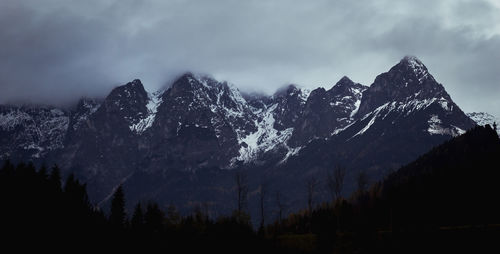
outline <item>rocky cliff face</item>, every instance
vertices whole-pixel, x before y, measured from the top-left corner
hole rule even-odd
[[[399,166],[412,160],[432,147],[454,136],[459,135],[476,124],[452,100],[442,85],[437,82],[421,61],[414,57],[406,57],[387,72],[379,75],[369,87],[354,82],[345,76],[329,89],[320,88],[310,91],[290,84],[270,96],[241,94],[232,84],[189,73],[182,75],[168,88],[152,93],[146,92],[140,80],[136,80],[116,88],[103,100],[83,98],[74,109],[65,110],[52,107],[0,106],[0,159],[27,160],[50,163],[56,162],[88,183],[90,194],[94,201],[105,201],[117,184],[124,183],[132,200],[155,199],[167,202],[226,202],[230,195],[233,171],[245,170],[255,185],[263,179],[277,189],[301,199],[299,187],[309,177],[322,178],[333,165],[340,164],[349,169],[348,186],[354,186],[355,173],[366,171],[372,179],[378,179]]]

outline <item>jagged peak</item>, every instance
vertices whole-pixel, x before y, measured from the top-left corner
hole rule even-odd
[[[134,79],[134,80],[123,85],[116,87],[113,91],[117,90],[118,91],[131,91],[129,90],[136,91],[141,91],[139,92],[145,91],[144,87],[140,79]]]
[[[474,121],[477,125],[484,126],[490,124],[488,125],[493,125],[494,123],[499,124],[500,122],[500,118],[486,112],[473,112],[469,113],[466,113],[467,116]],[[500,135],[500,129],[497,129],[497,131]]]
[[[130,91],[137,92],[137,91],[142,93],[144,91],[145,93],[145,89],[140,79],[134,79],[134,80],[125,84],[114,88],[111,93],[115,92],[124,92],[129,93]]]
[[[437,83],[433,76],[429,73],[427,68],[417,57],[413,56],[406,56],[402,59],[387,72],[381,74],[376,77],[374,84],[378,84],[375,88],[380,89],[379,86],[384,84],[388,82],[393,84],[396,86],[393,88],[401,88],[414,87],[414,89],[421,89],[421,85],[422,85],[430,81],[431,85],[425,87],[430,88],[434,86],[432,85]]]
[[[313,96],[317,96],[319,94],[324,94],[326,93],[326,89],[322,87],[319,87],[311,91],[310,95]]]
[[[345,76],[344,76],[336,83],[339,84],[354,84],[354,83],[349,77]]]
[[[358,94],[361,93],[369,87],[367,87],[361,84],[355,82],[346,76],[344,76],[327,92],[331,93],[343,93],[347,92],[354,93]]]
[[[134,80],[123,85],[114,88],[105,99],[107,101],[125,101],[130,99],[133,98],[137,99],[138,98],[147,98],[147,92],[144,87],[142,83],[139,79],[134,79]]]
[[[130,84],[132,86],[142,86],[142,83],[140,79],[134,79],[133,81],[128,83],[127,85]]]
[[[186,72],[183,74],[173,82],[172,87],[176,88],[181,87],[183,87],[187,85],[192,88],[194,88],[205,87],[210,89],[216,87],[223,86],[227,86],[230,88],[235,86],[225,81],[224,82],[220,82],[211,76],[210,75],[194,73],[192,72]]]
[[[408,65],[414,67],[425,67],[425,66],[420,59],[419,60],[416,56],[408,55],[407,55],[403,57],[403,58],[400,62]]]
[[[330,90],[334,89],[345,88],[353,87],[357,85],[357,84],[348,77],[347,76],[343,76]]]
[[[399,63],[392,68],[391,67],[391,71],[395,69],[403,70],[407,71],[411,71],[418,80],[421,84],[424,80],[429,79],[433,79],[432,75],[430,75],[427,68],[423,63],[421,60],[414,56],[405,56]]]
[[[76,105],[76,109],[85,109],[92,108],[101,103],[103,99],[101,98],[83,97],[81,97],[78,101]]]
[[[176,78],[172,84],[172,86],[175,86],[180,84],[189,83],[190,80],[196,79],[193,73],[191,72],[186,72]]]
[[[289,84],[280,88],[274,93],[272,97],[278,97],[287,96],[285,97],[292,96],[296,96],[296,95],[305,102],[309,96],[311,92],[310,90],[299,86],[295,84]]]
[[[284,86],[283,86],[277,89],[273,96],[275,97],[280,96],[286,95],[292,92],[299,91],[300,89],[296,86],[298,85],[293,84],[289,84]]]

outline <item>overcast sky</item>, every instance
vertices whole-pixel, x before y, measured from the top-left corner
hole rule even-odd
[[[176,76],[185,71],[209,74],[220,80],[228,80],[244,91],[261,91],[271,93],[288,82],[311,88],[321,86],[328,88],[345,75],[358,82],[369,86],[378,74],[386,71],[406,55],[415,55],[423,62],[438,81],[443,84],[457,104],[465,111],[486,111],[500,117],[500,1],[494,0],[412,0],[342,1],[324,0],[308,1],[260,0],[231,1],[133,0],[0,0],[0,103],[15,101],[58,104],[70,102],[81,96],[103,96],[113,87],[136,78],[141,79],[148,90],[155,90],[170,83]]]

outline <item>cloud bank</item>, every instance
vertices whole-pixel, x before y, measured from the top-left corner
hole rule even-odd
[[[0,103],[19,102],[62,104],[69,103],[82,96],[103,96],[113,87],[139,77],[150,91],[169,84],[178,74],[187,71],[210,74],[218,79],[230,81],[242,90],[270,93],[289,82],[312,88],[320,86],[330,87],[344,75],[369,86],[377,75],[387,70],[405,55],[416,55],[426,64],[430,71],[465,111],[487,111],[500,117],[500,5],[493,0],[391,1],[333,1],[329,0],[309,1],[241,1],[219,0],[214,1],[174,0],[168,1],[108,0],[104,1],[20,0],[2,0],[0,4]]]

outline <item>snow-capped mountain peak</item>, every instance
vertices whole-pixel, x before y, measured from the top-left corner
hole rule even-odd
[[[495,122],[498,126],[500,123],[500,118],[498,117],[496,117],[488,113],[484,112],[470,112],[472,113],[467,113],[467,116],[471,118],[477,125],[479,125],[483,126],[488,124],[492,127]],[[500,136],[500,130],[497,126],[497,131]]]
[[[414,56],[406,56],[401,60],[400,64],[404,65],[405,66],[414,73],[414,77],[418,80],[418,84],[422,84],[426,79],[435,79],[429,73],[426,66],[416,57]]]
[[[97,197],[123,179],[134,180],[134,174],[143,171],[160,181],[158,186],[163,186],[163,177],[177,175],[169,172],[194,172],[198,170],[227,169],[243,166],[249,168],[258,167],[272,169],[279,167],[292,170],[300,165],[301,170],[323,169],[340,162],[377,171],[381,158],[391,157],[397,160],[391,167],[449,138],[471,128],[474,124],[451,99],[441,84],[437,83],[420,60],[413,57],[405,57],[387,72],[379,75],[370,88],[343,77],[329,89],[319,88],[310,91],[295,85],[289,85],[271,95],[242,95],[235,85],[206,76],[190,73],[183,74],[168,87],[156,92],[147,92],[139,79],[115,88],[102,100],[83,99],[76,108],[68,111],[55,109],[0,106],[0,159],[11,158],[15,155],[24,160],[43,160],[49,158],[69,169],[77,169],[98,190]],[[479,115],[469,115],[477,121]],[[169,179],[173,185],[176,179]]]

